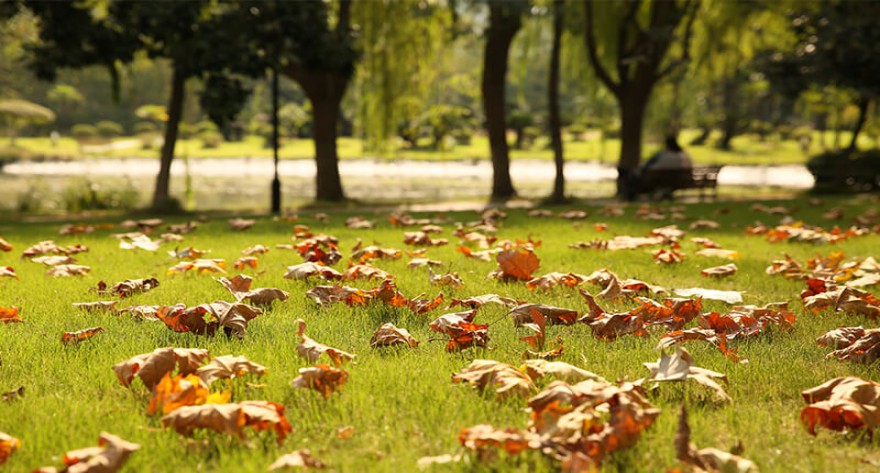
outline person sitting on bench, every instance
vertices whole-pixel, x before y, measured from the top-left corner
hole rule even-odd
[[[691,158],[681,147],[674,136],[667,136],[665,140],[665,148],[655,154],[634,172],[630,187],[631,201],[639,193],[645,193],[660,190],[668,194],[675,190],[675,183],[667,182],[671,174],[680,175],[682,179],[690,179],[693,166]]]

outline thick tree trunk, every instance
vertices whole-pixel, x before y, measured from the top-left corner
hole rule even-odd
[[[555,177],[553,190],[550,200],[556,203],[565,202],[564,153],[562,138],[559,104],[560,52],[561,48],[561,38],[563,26],[563,16],[564,0],[555,0],[554,4],[553,29],[553,36],[550,63],[548,91],[548,101],[549,113],[548,122],[552,148],[554,153]]]
[[[699,135],[688,143],[693,146],[701,146],[705,144],[709,137],[712,131],[712,127],[707,124],[702,126],[700,135]]]
[[[316,200],[341,201],[345,199],[338,167],[339,163],[336,144],[341,102],[349,82],[349,77],[338,73],[304,70],[293,65],[282,70],[283,74],[299,83],[309,99],[312,106],[312,135],[315,147],[316,173]]]
[[[163,211],[169,210],[170,198],[170,170],[174,155],[179,125],[183,112],[183,107],[185,92],[185,76],[178,66],[173,69],[171,95],[168,107],[168,119],[166,124],[160,160],[160,169],[156,179],[155,187],[152,204],[152,210]]]
[[[338,122],[340,111],[341,93],[337,98],[334,93],[312,98],[313,116],[313,133],[316,157],[316,196],[317,200],[340,201],[345,199],[338,166],[338,159],[336,143]]]
[[[858,103],[859,113],[858,119],[855,126],[850,144],[848,148],[849,153],[857,150],[857,143],[858,137],[866,121],[868,109],[870,102],[870,100],[866,98],[861,98]]]
[[[647,106],[648,98],[645,94],[630,93],[622,96],[619,100],[621,111],[621,152],[618,167],[617,192],[618,197],[629,199],[633,197],[630,188],[632,184],[632,176],[640,164],[642,149],[642,134],[644,117]]]
[[[521,27],[521,21],[518,15],[509,11],[502,2],[490,3],[490,26],[487,30],[486,37],[482,83],[482,95],[493,168],[493,186],[491,195],[493,199],[506,199],[516,195],[510,175],[509,147],[506,138],[505,97],[505,84],[509,49],[515,35]]]

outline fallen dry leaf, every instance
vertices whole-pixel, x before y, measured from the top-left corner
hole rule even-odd
[[[181,250],[182,249],[174,248],[176,249],[168,252],[169,256],[182,260],[196,260],[211,252],[206,250],[199,250],[192,247],[188,247]]]
[[[526,282],[526,287],[529,289],[549,290],[557,286],[562,285],[570,288],[581,284],[587,280],[586,276],[573,273],[568,273],[552,272],[536,278],[534,278]]]
[[[313,367],[299,368],[299,375],[291,381],[291,385],[295,388],[310,388],[316,390],[326,399],[334,392],[340,391],[347,380],[348,374],[344,369],[337,369],[325,364],[319,364]]]
[[[210,355],[206,349],[165,347],[157,349],[150,353],[141,354],[113,366],[113,370],[123,386],[129,387],[135,376],[139,377],[147,388],[151,389],[166,375],[177,369],[177,373],[184,376],[195,373],[201,364],[210,359]]]
[[[687,420],[687,411],[682,403],[678,426],[674,441],[676,449],[676,458],[683,463],[691,467],[693,473],[754,473],[759,471],[754,463],[737,455],[714,448],[697,449],[690,441],[690,430]]]
[[[11,402],[18,399],[23,399],[25,391],[25,386],[20,386],[19,388],[0,394],[0,399],[4,402]],[[0,459],[0,464],[2,464],[2,459]]]
[[[234,334],[240,339],[246,334],[248,322],[262,313],[262,310],[242,303],[232,303],[225,301],[216,301],[209,304],[203,304],[189,309],[183,304],[178,304],[174,306],[161,306],[156,313],[156,317],[163,321],[171,330],[178,332],[190,332],[200,335],[213,336],[218,328],[222,328],[227,335]],[[214,320],[209,320],[206,315],[210,316]]]
[[[374,222],[367,219],[359,216],[355,216],[346,219],[345,224],[346,227],[352,229],[371,229],[375,226]]]
[[[170,426],[181,435],[190,435],[194,429],[205,428],[234,436],[240,439],[244,439],[243,427],[252,426],[256,431],[273,429],[279,445],[292,429],[284,413],[284,405],[266,401],[244,401],[239,403],[221,404],[210,404],[182,407],[164,416],[161,421],[164,426]]]
[[[549,375],[557,379],[567,383],[574,384],[587,380],[595,380],[604,383],[608,382],[600,376],[567,363],[563,362],[553,362],[541,359],[533,359],[531,360],[526,360],[524,366],[526,374],[533,380],[537,380]]]
[[[454,383],[467,383],[482,392],[493,388],[495,393],[500,400],[512,396],[528,397],[536,388],[530,378],[512,366],[498,361],[478,359],[473,361],[470,365],[461,371],[453,374],[452,378]]]
[[[305,295],[317,302],[320,306],[325,307],[337,302],[342,302],[349,306],[360,305],[364,305],[373,297],[369,294],[361,289],[334,284],[333,286],[316,286],[309,289]]]
[[[428,279],[430,284],[436,286],[449,286],[458,289],[463,289],[464,283],[458,274],[453,272],[437,275],[429,267],[428,272]]]
[[[414,348],[418,346],[419,341],[414,338],[407,330],[399,328],[390,323],[385,323],[372,335],[370,343],[373,348],[403,344],[407,345]]]
[[[100,281],[97,286],[97,293],[101,295],[113,295],[125,298],[137,293],[143,293],[155,288],[160,284],[156,278],[145,278],[143,279],[130,279],[114,284],[108,291],[107,285],[104,281]]]
[[[873,319],[880,316],[880,301],[873,294],[854,288],[846,286],[840,286],[842,287],[830,288],[826,291],[804,298],[804,309],[814,312],[820,312],[824,310],[829,309],[839,312],[855,313],[863,315]]]
[[[340,366],[344,362],[351,361],[357,356],[319,343],[304,334],[306,323],[302,319],[298,319],[294,322],[298,325],[298,330],[297,334],[300,338],[300,342],[296,347],[298,354],[310,363],[314,363],[321,355],[326,353],[331,360],[336,366]]]
[[[14,452],[20,449],[21,445],[20,440],[0,431],[0,466],[2,466]]]
[[[0,322],[7,323],[20,323],[23,321],[20,316],[18,307],[0,307]]]
[[[740,255],[738,251],[721,249],[715,248],[705,248],[698,251],[694,254],[698,256],[714,257],[726,259],[735,260],[740,259]]]
[[[264,254],[270,251],[266,246],[259,244],[252,246],[245,249],[241,252],[242,256],[250,256]]]
[[[731,276],[731,275],[735,274],[738,268],[733,262],[729,264],[724,265],[703,269],[700,274],[705,277],[718,277],[718,278]]]
[[[404,243],[408,245],[417,246],[443,246],[449,243],[447,239],[432,239],[429,233],[421,231],[415,232],[404,232]]]
[[[12,278],[19,279],[19,277],[15,272],[13,268],[8,266],[4,267],[0,266],[0,277],[8,277]]]
[[[65,332],[62,334],[61,341],[63,345],[74,345],[82,341],[90,338],[105,331],[102,327],[95,327],[73,332]]]
[[[574,310],[538,304],[528,303],[519,305],[511,309],[508,315],[512,317],[515,326],[534,322],[534,313],[537,312],[546,317],[548,324],[553,325],[571,325],[575,323],[578,317],[578,312]]]
[[[231,229],[238,231],[242,231],[246,230],[250,228],[256,223],[255,220],[251,219],[234,218],[227,221],[227,222]]]
[[[91,268],[87,266],[71,264],[64,264],[51,267],[46,274],[48,276],[58,277],[79,276],[84,276],[90,272]]]
[[[65,466],[64,473],[113,473],[120,470],[131,454],[140,449],[140,445],[127,441],[106,432],[100,432],[98,447],[90,447],[66,452],[62,457],[62,461]],[[44,468],[35,471],[55,471],[55,468]]]
[[[315,468],[319,469],[326,468],[326,465],[320,460],[312,456],[309,450],[305,449],[302,449],[283,455],[270,465],[269,470],[270,471],[293,468]],[[371,226],[366,228],[373,228]]]
[[[262,376],[268,373],[267,368],[251,361],[243,356],[238,356],[227,355],[214,358],[207,364],[198,368],[196,374],[206,386],[210,386],[216,379],[232,379],[240,377],[246,374],[254,374],[258,376]]]
[[[498,268],[488,276],[493,279],[498,279],[503,281],[518,280],[528,281],[532,279],[532,273],[540,267],[540,261],[531,248],[525,247],[504,250],[496,255],[496,260],[499,264]]]
[[[257,257],[249,256],[244,256],[237,259],[233,262],[233,268],[243,271],[246,267],[255,268],[258,266],[259,261]]]
[[[184,406],[191,406],[207,404],[222,404],[227,402],[231,396],[230,392],[211,393],[205,383],[195,374],[173,376],[168,372],[153,386],[151,399],[146,412],[149,416],[161,411],[165,415]]]
[[[467,307],[471,309],[477,309],[488,303],[494,303],[505,307],[512,308],[520,304],[519,302],[513,299],[497,295],[498,294],[483,294],[485,295],[476,296],[461,300],[457,299],[452,300],[448,308],[459,306]]]
[[[685,256],[684,254],[679,252],[674,249],[660,249],[653,253],[653,257],[657,263],[669,264],[673,264],[680,263],[684,260]]]
[[[208,273],[216,273],[225,274],[226,261],[222,259],[197,259],[190,262],[184,261],[166,270],[166,274],[181,274],[192,271],[199,274]]]
[[[663,352],[660,359],[656,362],[643,364],[651,373],[651,377],[647,380],[657,382],[684,381],[691,379],[714,390],[719,399],[729,402],[731,398],[715,380],[726,381],[726,375],[694,366],[694,360],[686,349],[679,346],[674,354],[670,356]]]
[[[288,267],[286,273],[282,276],[287,279],[307,280],[310,276],[319,276],[326,280],[336,280],[342,278],[342,274],[336,270],[318,263],[310,262],[306,262],[304,263]]]
[[[12,251],[13,247],[4,239],[0,236],[0,250],[7,252]]]
[[[830,380],[816,387],[803,391],[802,396],[808,405],[801,410],[800,419],[810,434],[816,435],[816,427],[819,426],[838,431],[853,430],[864,428],[871,432],[880,422],[880,384],[857,377],[838,377]]]
[[[378,268],[368,264],[358,264],[352,265],[342,274],[342,279],[346,281],[354,281],[360,279],[370,280],[373,279],[385,280],[393,277],[388,273]]]
[[[861,327],[847,327],[833,330],[816,339],[818,344],[835,348],[836,350],[828,354],[826,358],[836,358],[842,361],[852,361],[869,365],[874,363],[880,356],[880,329],[872,329],[866,330]]]
[[[32,262],[44,264],[48,266],[55,266],[63,264],[75,264],[76,260],[70,256],[64,255],[52,255],[50,256],[44,256],[36,257],[31,259]]]
[[[715,290],[700,288],[683,288],[674,290],[674,294],[684,297],[699,297],[705,299],[717,300],[732,304],[743,302],[741,291],[731,291]]]
[[[254,278],[241,274],[230,279],[223,277],[217,280],[223,286],[234,296],[237,301],[248,301],[253,304],[259,306],[269,306],[274,300],[286,301],[290,295],[287,292],[276,288],[268,288],[250,289]]]

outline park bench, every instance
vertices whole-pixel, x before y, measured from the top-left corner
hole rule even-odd
[[[717,198],[717,181],[719,172],[723,166],[715,165],[711,166],[694,166],[690,172],[680,169],[648,170],[642,178],[638,193],[649,195],[655,199],[672,199],[677,191],[697,190],[701,202],[710,193],[713,198]]]

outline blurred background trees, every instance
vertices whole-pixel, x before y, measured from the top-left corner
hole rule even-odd
[[[339,136],[357,138],[369,156],[406,157],[409,152],[453,153],[479,144],[493,163],[492,197],[504,199],[517,194],[509,174],[511,154],[552,147],[559,176],[566,156],[565,143],[596,142],[625,177],[665,134],[686,131],[691,145],[737,151],[739,136],[770,145],[781,140],[797,140],[808,155],[815,150],[853,153],[875,145],[880,137],[876,108],[879,37],[873,22],[880,12],[875,2],[697,0],[606,2],[584,0],[346,0],[295,2],[257,1],[126,2],[115,0],[80,2],[22,1],[0,5],[0,100],[24,100],[49,110],[55,120],[16,120],[8,136],[60,134],[86,140],[136,136],[145,147],[160,146],[161,166],[153,201],[156,208],[168,206],[168,171],[181,133],[211,146],[256,135],[271,145],[270,72],[280,71],[281,133],[285,140],[312,139],[318,172],[316,198],[328,200],[344,199],[336,141]]]

